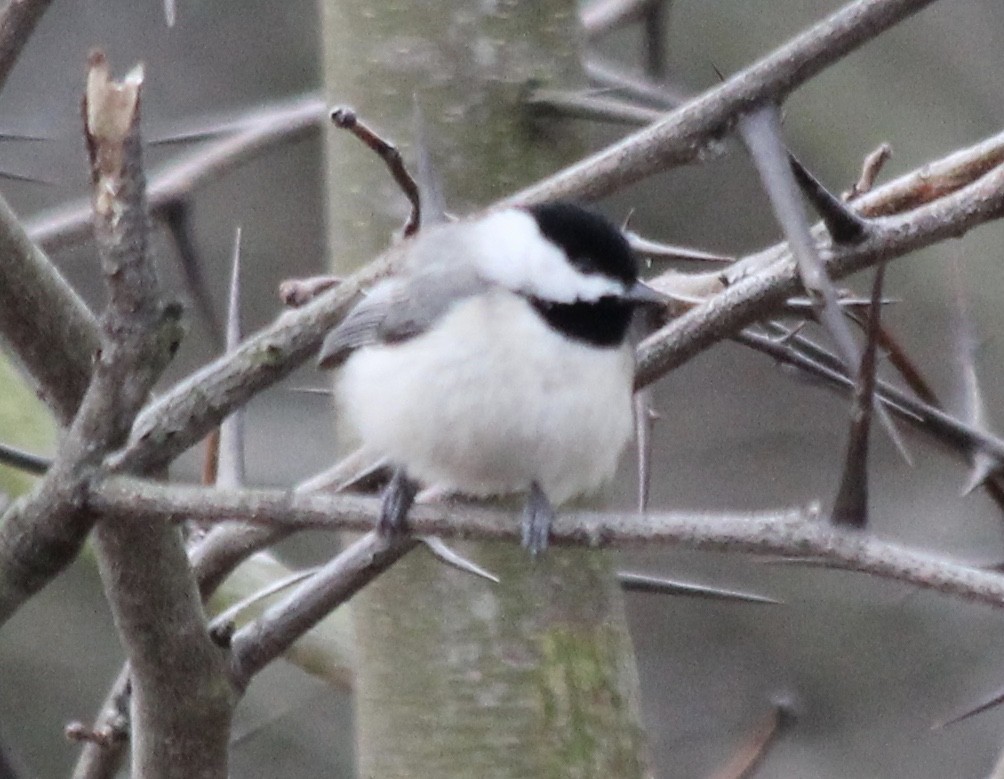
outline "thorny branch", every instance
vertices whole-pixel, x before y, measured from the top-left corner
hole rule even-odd
[[[114,457],[100,462],[108,447],[96,449],[97,459],[85,459],[79,449],[98,422],[87,397],[58,460],[27,507],[48,512],[61,506],[71,512],[116,510],[109,490],[121,481],[82,480],[82,465],[138,473],[167,463],[255,393],[284,376],[313,351],[323,334],[343,316],[362,287],[392,267],[393,251],[303,309],[289,313],[234,352],[193,375],[146,409],[125,445]],[[793,89],[860,44],[923,7],[931,0],[859,0],[751,67],[643,131],[506,201],[524,203],[559,197],[594,198],[667,167],[695,160],[747,110],[769,99],[780,102]],[[568,514],[557,520],[555,538],[573,543],[611,543],[646,538],[704,548],[822,556],[838,565],[1000,606],[1004,601],[1004,578],[857,534],[837,532],[798,514],[791,517],[612,517]],[[892,207],[892,215],[875,220],[873,233],[860,246],[821,247],[828,271],[835,278],[961,232],[1004,213],[1004,174],[986,152],[975,166],[945,160],[945,167],[962,173],[961,182],[944,175],[941,189],[919,174],[902,186],[909,194]],[[727,274],[731,286],[653,336],[642,346],[639,383],[646,383],[766,313],[798,289],[793,263],[783,244],[743,260]],[[511,537],[516,527],[506,515],[469,509],[457,513],[422,506],[412,520],[417,531],[447,535],[467,532],[483,537]],[[49,221],[45,233],[67,239],[79,232],[79,210]],[[855,202],[863,215],[876,214],[894,189],[891,184]],[[164,188],[166,202],[190,191],[191,180],[182,176]],[[358,524],[369,526],[375,513],[375,501],[360,501]],[[46,494],[58,477],[69,475],[72,492]],[[244,654],[259,651],[249,633],[236,643]],[[3,531],[12,526],[23,506],[4,517]],[[235,675],[242,681],[255,664],[246,660]],[[25,526],[32,535],[42,526],[37,513]],[[194,169],[200,175],[214,167],[203,159]],[[97,440],[118,441],[122,431],[116,430]],[[276,502],[275,515],[291,510],[289,503]],[[4,548],[0,538],[0,570],[11,573],[2,556]],[[172,500],[185,496],[183,488],[171,487]],[[44,571],[50,577],[64,562]],[[243,149],[257,148],[245,138]],[[905,214],[900,209],[917,206],[915,211]]]
[[[562,198],[596,199],[670,167],[689,163],[708,155],[714,143],[730,129],[740,114],[768,100],[779,104],[796,88],[861,45],[929,4],[932,0],[856,0],[718,86],[689,101],[657,123],[629,136],[618,143],[508,198],[508,204],[541,202]]]
[[[551,543],[600,547],[639,544],[682,544],[698,549],[764,554],[825,557],[833,566],[913,584],[1004,609],[1004,576],[916,551],[857,532],[842,531],[824,525],[813,510],[790,510],[752,515],[748,512],[735,515],[704,513],[651,512],[645,515],[609,513],[562,513],[556,518]],[[301,494],[278,490],[252,490],[230,491],[175,485],[167,486],[121,477],[94,486],[89,499],[96,508],[119,517],[122,522],[179,521],[187,517],[213,523],[232,519],[288,529],[368,530],[379,513],[379,498],[318,493]],[[466,506],[462,508],[417,504],[408,520],[414,535],[507,540],[517,539],[521,528],[509,512]]]
[[[239,350],[198,372],[145,411],[135,428],[128,446],[109,463],[114,467],[139,470],[164,464],[208,432],[230,410],[282,376],[313,351],[322,334],[340,319],[364,283],[386,272],[393,258],[386,256],[368,269],[299,311],[287,313],[278,323],[251,338]],[[684,144],[694,130],[688,123],[672,124],[673,116],[707,127],[740,109],[754,95],[783,94],[824,64],[922,5],[918,2],[857,2],[791,43],[783,50],[789,59],[779,65],[775,53],[711,93],[716,99],[698,98],[660,124],[658,136],[669,145]],[[770,264],[768,271],[746,277],[669,326],[642,345],[639,383],[646,383],[762,314],[796,289],[796,280],[781,246],[736,265],[740,269]],[[999,171],[911,214],[878,221],[874,236],[862,245],[830,251],[829,270],[835,277],[964,230],[1000,213]],[[567,193],[590,197],[606,176],[604,162],[585,162],[571,169],[578,172]],[[644,132],[630,138],[613,148],[640,155],[653,141]],[[860,201],[860,209],[880,200],[883,189]],[[536,197],[537,189],[523,197]]]
[[[128,469],[164,465],[199,440],[228,413],[262,389],[289,374],[301,362],[314,353],[324,335],[346,312],[360,290],[389,271],[405,244],[398,244],[381,258],[301,308],[286,312],[272,325],[251,336],[237,350],[209,364],[162,395],[140,414],[127,446],[112,458],[110,466]],[[787,297],[802,292],[785,243],[740,260],[726,272],[732,285],[658,331],[641,345],[637,386],[644,386],[716,343],[777,308]],[[1004,169],[996,169],[962,189],[909,213],[875,220],[873,233],[859,245],[821,248],[828,272],[834,279],[971,229],[1004,213]],[[885,186],[862,198],[862,204],[882,201]],[[900,179],[887,186],[900,188]]]

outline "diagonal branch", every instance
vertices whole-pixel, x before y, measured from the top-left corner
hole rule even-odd
[[[399,258],[403,242],[334,289],[329,290],[301,308],[286,312],[274,323],[255,334],[232,353],[217,359],[170,389],[140,415],[126,447],[114,456],[110,464],[128,470],[166,464],[209,432],[232,409],[285,376],[316,351],[325,333],[348,311],[359,291],[388,271]],[[641,345],[637,386],[644,386],[753,321],[764,316],[800,290],[796,270],[787,253],[787,244],[780,244],[739,261],[725,272],[733,284],[652,335]],[[903,215],[877,219],[869,239],[852,246],[823,248],[828,271],[834,279],[949,237],[957,237],[969,229],[1004,214],[1004,168],[997,169],[940,200]],[[884,187],[861,199],[873,203],[883,197]]]
[[[232,639],[231,670],[233,683],[239,689],[244,689],[254,675],[290,648],[296,640],[330,613],[332,609],[348,600],[417,545],[418,539],[411,536],[387,537],[371,531],[349,546],[286,597],[266,610],[261,617],[237,631]]]
[[[723,136],[739,114],[768,100],[780,103],[796,88],[855,49],[929,4],[933,0],[856,0],[721,84],[686,103],[659,122],[634,134],[588,158],[508,198],[507,204],[538,202],[571,197],[594,200],[667,168],[692,162],[704,155],[713,139]]]
[[[786,298],[800,291],[797,268],[787,255],[787,244],[780,244],[743,260],[728,270],[726,274],[749,272],[749,268],[759,268],[757,272],[737,278],[727,289],[674,320],[644,341],[640,346],[636,386],[643,386],[685,362],[708,347],[775,310]],[[1004,215],[1004,169],[1004,165],[952,194],[908,213],[874,220],[874,231],[865,241],[852,246],[822,246],[827,273],[835,280],[883,261],[899,256],[950,237],[958,237],[977,225]]]

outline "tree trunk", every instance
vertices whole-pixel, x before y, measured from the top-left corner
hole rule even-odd
[[[628,778],[647,776],[647,754],[640,722],[637,675],[620,593],[606,553],[552,549],[536,561],[514,545],[465,544],[458,550],[503,577],[498,586],[448,568],[419,549],[354,600],[358,656],[356,695],[359,776],[367,777],[531,776]],[[577,18],[572,0],[521,0],[488,4],[454,0],[439,3],[389,2],[376,5],[324,0],[323,27],[327,92],[333,105],[346,103],[408,153],[413,131],[413,95],[417,96],[424,118],[428,145],[442,178],[449,208],[465,214],[579,157],[584,148],[571,125],[536,126],[519,111],[519,98],[531,80],[566,88],[581,83]],[[409,207],[378,159],[354,139],[332,129],[328,146],[330,252],[339,273],[378,253],[403,223]]]

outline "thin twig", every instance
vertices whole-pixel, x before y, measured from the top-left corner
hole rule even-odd
[[[642,20],[645,61],[645,70],[648,76],[654,79],[662,78],[665,74],[667,63],[666,42],[671,0],[658,0],[649,6]]]
[[[43,475],[53,463],[51,459],[18,448],[4,443],[0,443],[0,464],[12,468],[36,475]]]
[[[842,200],[851,201],[872,190],[874,183],[885,164],[892,157],[892,146],[887,143],[883,143],[865,157],[858,180],[853,184],[850,190],[842,194]]]
[[[800,291],[795,264],[785,260],[788,247],[783,244],[739,261],[724,272],[734,280],[727,289],[674,320],[648,338],[640,345],[636,386],[643,386],[683,363],[717,341],[766,316],[786,299]],[[826,267],[831,278],[838,279],[874,264],[950,237],[957,237],[978,224],[1000,217],[1004,212],[1004,170],[1004,166],[939,200],[904,214],[876,220],[874,234],[861,243],[853,246],[831,246],[826,251]]]
[[[81,497],[91,470],[101,462],[110,449],[122,445],[138,409],[147,399],[152,386],[174,354],[181,337],[178,306],[162,306],[155,293],[155,276],[145,258],[138,261],[135,252],[146,249],[146,213],[142,199],[130,209],[133,219],[119,218],[120,199],[132,198],[142,182],[142,169],[123,174],[122,167],[139,152],[138,140],[124,140],[131,125],[122,127],[135,112],[141,72],[132,73],[120,91],[107,83],[107,67],[100,55],[94,55],[88,81],[103,105],[91,104],[95,111],[87,138],[92,156],[92,176],[95,182],[94,233],[107,250],[102,253],[102,269],[108,282],[109,302],[100,324],[101,349],[95,348],[93,375],[55,461],[33,493],[9,509],[0,522],[0,624],[76,556],[96,517],[81,509]],[[95,151],[105,138],[112,139],[99,155]]]
[[[966,148],[955,151],[943,158],[902,176],[877,189],[858,197],[853,203],[862,216],[871,217],[901,213],[938,200],[967,186],[1004,163],[1004,131]]]
[[[127,663],[120,672],[107,696],[95,721],[95,725],[89,728],[79,725],[79,729],[89,734],[97,734],[101,737],[97,739],[85,739],[72,775],[72,779],[111,779],[117,774],[128,738],[128,704],[130,684],[129,667]]]
[[[411,204],[411,211],[403,229],[403,235],[408,238],[419,230],[421,222],[421,205],[418,185],[407,170],[397,146],[383,138],[361,121],[353,110],[347,107],[338,107],[331,112],[331,118],[335,126],[348,131],[361,141],[384,162],[396,182]]]
[[[616,92],[622,92],[633,100],[666,111],[675,108],[691,96],[683,90],[674,88],[663,81],[655,82],[643,76],[625,70],[617,65],[592,54],[584,61],[584,70],[591,83],[595,86]]]
[[[734,590],[725,589],[664,578],[626,572],[617,572],[617,579],[622,588],[627,592],[664,594],[693,597],[710,600],[737,602],[765,605],[779,605],[781,601],[761,595]]]

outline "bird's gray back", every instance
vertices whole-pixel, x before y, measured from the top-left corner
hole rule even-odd
[[[369,290],[340,324],[326,336],[319,355],[319,366],[332,369],[343,363],[354,350],[371,344],[400,342],[414,337],[426,331],[458,301],[480,293],[492,287],[492,283],[479,274],[475,265],[455,251],[458,245],[463,246],[450,232],[465,229],[466,225],[459,223],[435,228],[413,240],[415,244],[409,252],[407,264],[399,275],[382,281]]]

